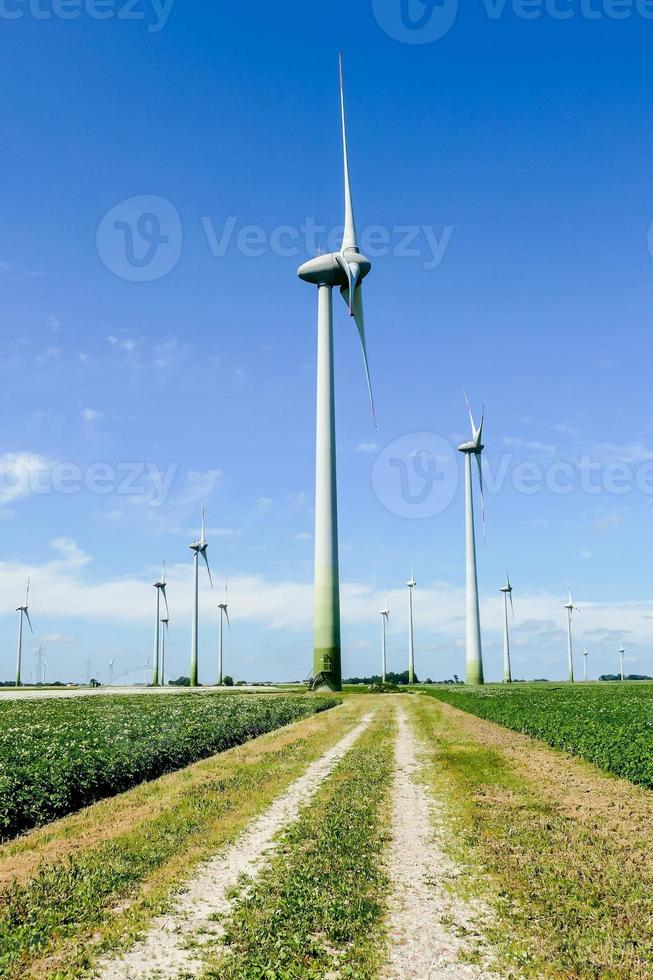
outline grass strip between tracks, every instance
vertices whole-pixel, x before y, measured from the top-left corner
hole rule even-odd
[[[226,928],[224,949],[211,964],[205,976],[222,980],[273,978],[304,980],[334,976],[362,979],[375,977],[385,949],[385,906],[389,885],[382,863],[382,852],[387,839],[388,805],[394,767],[395,718],[389,706],[383,706],[379,717],[344,758],[315,799],[281,837],[278,851],[254,883],[245,885]]]
[[[598,772],[594,767],[446,706],[430,698],[419,698],[411,708],[418,732],[430,750],[424,778],[446,806],[445,821],[452,832],[445,841],[458,863],[469,870],[455,888],[481,897],[495,907],[497,919],[487,938],[501,954],[501,975],[546,978],[647,978],[653,976],[653,871],[647,851],[653,803],[649,792]]]
[[[244,827],[359,720],[367,706],[362,699],[270,733],[234,749],[100,803],[0,848],[0,880],[5,881],[0,895],[0,974],[3,978],[44,977],[68,978],[84,975],[102,952],[126,948],[147,926],[152,918],[164,911],[172,895],[197,864],[234,840]]]

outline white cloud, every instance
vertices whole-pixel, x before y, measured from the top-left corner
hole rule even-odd
[[[530,452],[548,455],[554,455],[556,450],[556,446],[552,444],[547,444],[537,441],[524,439],[516,437],[504,437],[503,441],[505,445],[518,449],[520,448]]]
[[[85,408],[81,413],[82,417],[85,421],[92,422],[100,419],[103,417],[101,412],[90,408]]]
[[[381,448],[380,444],[372,442],[366,442],[360,444],[356,447],[355,452],[363,454],[374,454],[378,452]]]
[[[594,443],[589,450],[590,457],[604,463],[623,463],[636,464],[653,461],[653,448],[639,442],[625,444],[605,443]]]
[[[54,462],[40,455],[27,452],[17,453],[8,453],[0,457],[0,507],[37,490],[45,484],[44,478],[54,467]]]

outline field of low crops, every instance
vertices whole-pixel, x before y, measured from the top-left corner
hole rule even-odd
[[[185,695],[175,696],[120,696],[15,702],[0,704],[0,840],[4,840],[143,782],[179,768],[336,705],[335,699],[298,696]]]
[[[581,756],[602,768],[634,783],[653,788],[653,684],[623,684],[559,685],[517,684],[470,689],[438,688],[424,692],[467,712],[541,739],[556,748]]]

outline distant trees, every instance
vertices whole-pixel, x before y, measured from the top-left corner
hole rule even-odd
[[[170,680],[168,685],[172,686],[190,687],[190,677],[181,676],[175,680]]]
[[[223,686],[228,687],[233,687],[234,685],[234,681],[233,677],[229,675],[225,675],[223,679]]]
[[[651,681],[653,678],[646,675],[641,675],[631,674],[624,677],[624,679],[628,681]],[[621,675],[605,674],[599,677],[599,681],[612,682],[621,681]]]

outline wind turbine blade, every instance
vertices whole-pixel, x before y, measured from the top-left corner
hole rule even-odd
[[[482,468],[482,459],[480,454],[476,454],[476,459],[478,467],[479,475],[480,495],[483,526],[483,531],[484,543],[486,540],[486,516],[484,492],[484,488]]]
[[[213,588],[213,582],[210,567],[208,561],[208,559],[205,548],[201,552],[201,553],[206,565],[212,590]]]
[[[469,416],[472,430],[472,435],[475,440],[477,432],[472,410],[471,404],[468,397],[466,392],[463,392]]]
[[[354,304],[356,289],[360,275],[360,267],[358,263],[354,262],[349,262],[343,254],[336,254],[336,261],[347,277],[349,287],[341,289],[341,293],[349,309],[350,316],[354,316]]]
[[[202,508],[201,531],[201,542],[204,543],[205,539],[205,509],[204,504]]]
[[[342,51],[339,56],[340,90],[342,131],[343,149],[345,202],[345,217],[342,250],[357,249],[357,240],[353,210],[348,156],[346,122],[344,90],[343,65]]]
[[[231,634],[231,626],[228,611],[228,610],[225,606],[224,611],[229,630]]]
[[[164,582],[161,587],[161,592],[162,592],[165,603],[166,609],[166,614],[169,615],[169,607],[166,592],[166,586],[165,582]]]
[[[512,612],[513,622],[515,619],[515,612],[513,599],[512,594],[512,592],[509,592],[508,594],[511,606]]]
[[[30,628],[31,633],[33,634],[34,632],[29,615],[27,608],[26,610],[25,608],[24,612]]]
[[[353,314],[358,330],[362,351],[365,371],[373,419],[375,427],[378,428],[378,423],[369,367],[369,363],[367,351],[362,292],[362,288],[359,284],[355,291],[353,306]],[[350,298],[349,291],[345,286],[341,290],[344,299],[348,304]]]

